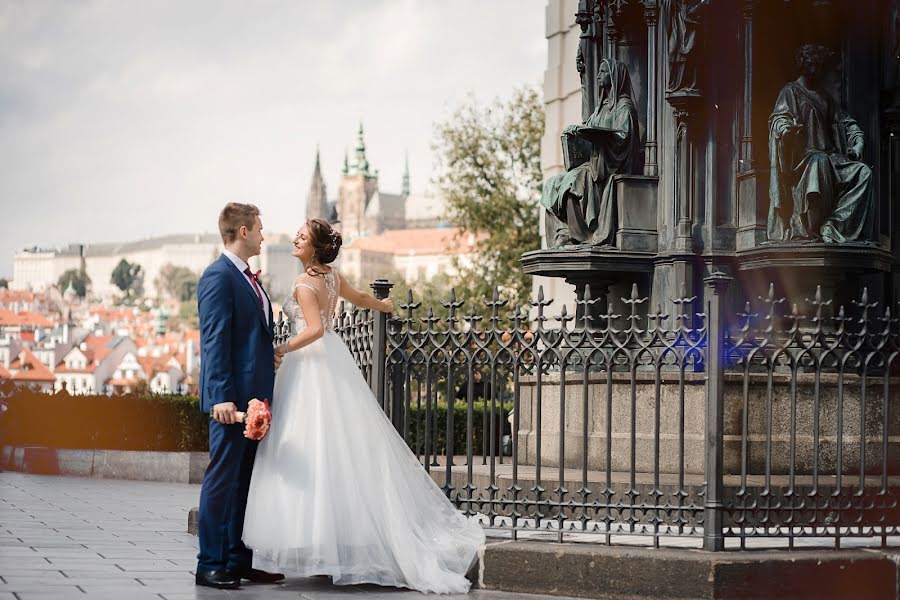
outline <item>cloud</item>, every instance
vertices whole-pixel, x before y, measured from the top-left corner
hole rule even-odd
[[[405,149],[409,150],[413,189],[424,189],[431,175],[432,124],[472,92],[485,99],[508,94],[515,85],[539,84],[547,61],[543,27],[545,0],[425,0],[273,1],[195,0],[191,2],[92,0],[65,3],[0,1],[0,195],[8,231],[0,241],[0,275],[12,275],[12,254],[25,246],[137,239],[172,232],[214,231],[217,211],[226,200],[249,200],[261,206],[273,230],[289,231],[301,220],[317,142],[330,192],[335,193],[344,150],[353,148],[358,120],[364,119],[370,163],[380,171],[382,190],[399,191]]]

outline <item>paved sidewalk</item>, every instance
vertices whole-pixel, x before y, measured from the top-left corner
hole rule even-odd
[[[162,600],[201,599],[296,599],[319,600],[346,598],[402,600],[423,597],[420,593],[375,586],[332,586],[327,579],[288,578],[283,585],[246,585],[243,589],[229,592],[196,587],[193,582],[198,540],[185,532],[189,508],[197,504],[200,489],[197,485],[44,476],[0,472],[0,600],[87,599]],[[444,596],[440,598],[467,598],[473,600],[510,600],[514,598],[533,600],[565,600],[556,597],[476,590],[466,596]]]

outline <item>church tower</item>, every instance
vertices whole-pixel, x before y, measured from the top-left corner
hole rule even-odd
[[[328,206],[325,183],[321,171],[319,150],[317,146],[314,171],[307,196],[306,215],[307,220],[318,218],[331,220],[332,213]]]
[[[402,179],[401,196],[405,198],[410,195],[410,177],[409,168],[408,151],[405,151],[405,157],[404,170]]]
[[[373,195],[377,193],[378,185],[377,172],[371,170],[366,154],[363,126],[360,122],[353,162],[348,164],[346,157],[339,190],[337,204],[337,210],[341,232],[346,242],[358,237],[362,237],[376,233],[366,218],[366,210]]]

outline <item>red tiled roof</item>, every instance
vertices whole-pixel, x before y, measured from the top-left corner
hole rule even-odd
[[[147,378],[151,379],[156,371],[158,371],[158,359],[153,357],[145,356],[140,356],[136,358],[138,362],[142,368]]]
[[[425,255],[465,254],[474,251],[474,244],[470,244],[470,236],[458,228],[431,228],[425,229],[391,230],[378,235],[354,239],[348,247],[353,248],[396,255],[406,255],[410,254]]]
[[[138,379],[131,379],[119,378],[117,379],[111,379],[107,381],[107,384],[114,386],[133,386],[138,383]]]
[[[113,348],[109,347],[109,343],[115,338],[111,334],[104,336],[88,336],[84,341],[87,345],[87,350],[85,353],[94,364],[101,362],[112,352]]]
[[[5,288],[0,288],[0,303],[9,303],[20,302],[29,303],[40,297],[30,290],[12,290]]]
[[[44,314],[28,311],[21,311],[17,312],[7,309],[0,309],[0,326],[41,327],[48,328],[54,326],[54,323],[47,318]]]
[[[86,367],[82,369],[70,369],[65,366],[65,362],[61,362],[55,369],[56,372],[65,373],[91,373],[95,371],[97,366],[114,350],[108,346],[109,342],[115,338],[111,335],[101,336],[96,336],[90,335],[84,339],[83,343],[87,345],[85,349],[80,351],[86,356]]]
[[[9,370],[13,373],[11,378],[16,381],[55,381],[56,379],[52,372],[38,360],[36,356],[27,348],[23,348],[16,360],[11,363]]]

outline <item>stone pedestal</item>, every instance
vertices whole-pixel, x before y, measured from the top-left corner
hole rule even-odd
[[[599,327],[601,316],[607,313],[607,297],[611,286],[619,284],[629,287],[636,282],[640,289],[646,290],[648,279],[653,270],[653,252],[630,252],[616,249],[584,245],[532,251],[524,254],[521,259],[524,272],[530,275],[564,278],[566,282],[575,286],[578,305],[576,317],[581,320],[587,315],[591,317],[588,327]],[[589,286],[591,303],[585,308],[584,299],[587,286]]]
[[[767,297],[770,284],[774,286],[775,298],[783,297],[796,304],[804,313],[804,306],[814,299],[817,286],[821,288],[822,300],[832,300],[832,304],[824,308],[823,317],[830,317],[842,304],[848,312],[853,310],[853,301],[858,301],[863,287],[874,283],[880,286],[882,282],[872,280],[871,276],[890,272],[894,263],[891,253],[872,244],[827,244],[823,243],[795,244],[768,243],[751,249],[737,252],[738,266],[738,278],[745,297],[754,301],[759,297]],[[883,294],[875,294],[879,290],[869,289],[871,297],[884,298]],[[791,305],[781,307],[780,314],[790,313]],[[810,311],[808,305],[805,312],[815,314],[815,309]]]
[[[561,399],[559,373],[543,375],[540,386],[540,422],[538,426],[538,387],[535,378],[521,378],[520,427],[518,434],[518,460],[521,465],[535,465],[538,457],[538,429],[540,433],[540,461],[543,466],[558,467],[560,458],[560,411],[564,412],[564,463],[567,468],[580,469],[586,456],[589,471],[604,471],[610,459],[612,471],[653,473],[657,464],[661,473],[678,473],[682,446],[685,474],[702,475],[704,471],[705,391],[703,373],[685,374],[683,408],[677,372],[661,375],[658,410],[656,398],[656,384],[653,372],[637,374],[632,398],[632,384],[629,373],[614,373],[610,384],[605,373],[591,374],[585,402],[582,373],[567,373],[564,403]],[[742,474],[742,431],[745,420],[748,432],[747,474],[760,476],[766,472],[766,455],[769,451],[771,475],[789,475],[793,439],[795,475],[811,476],[815,462],[820,476],[837,474],[837,447],[841,445],[841,472],[846,475],[860,474],[860,447],[865,447],[864,473],[881,475],[884,437],[884,379],[868,376],[865,387],[865,420],[861,427],[862,380],[856,375],[843,374],[843,395],[839,403],[837,374],[821,374],[819,396],[816,402],[814,374],[799,374],[796,378],[796,405],[793,426],[791,420],[791,374],[775,373],[770,397],[765,374],[750,374],[746,402],[744,398],[744,377],[739,373],[726,374],[724,426],[724,475],[733,477]],[[888,467],[890,475],[900,475],[900,378],[891,378]],[[611,414],[611,456],[607,457],[607,422]],[[654,444],[658,417],[659,451]],[[813,430],[818,409],[818,440]],[[840,445],[838,433],[839,404],[841,408]],[[635,446],[635,464],[631,460],[632,439]],[[583,432],[587,422],[587,444]],[[860,430],[866,437],[861,445]]]
[[[657,216],[657,198],[658,178],[654,176],[616,175],[614,179],[617,208],[616,249],[628,252],[644,252],[655,253],[658,247]]]

